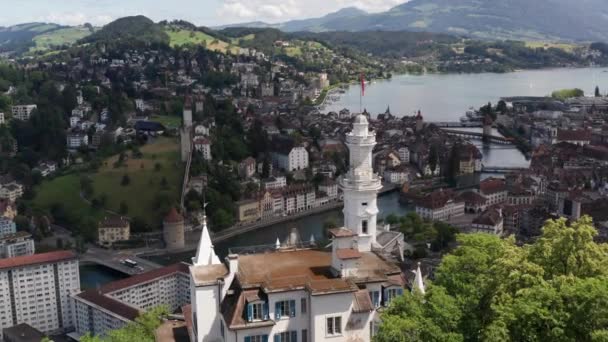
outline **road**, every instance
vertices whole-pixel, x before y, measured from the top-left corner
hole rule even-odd
[[[127,274],[132,275],[150,271],[156,269],[161,268],[162,266],[148,260],[135,256],[145,250],[134,250],[122,251],[110,250],[97,247],[89,247],[86,252],[86,253],[80,256],[80,262],[88,262],[100,264]],[[137,268],[128,267],[121,262],[125,259],[129,259],[139,263]]]

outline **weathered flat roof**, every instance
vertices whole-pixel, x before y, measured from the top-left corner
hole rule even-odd
[[[190,272],[196,286],[200,286],[209,285],[217,282],[218,279],[223,277],[227,275],[228,271],[227,267],[223,264],[215,264],[217,265],[195,266],[190,266]]]
[[[187,325],[185,321],[179,321],[169,320],[164,322],[156,329],[155,334],[155,342],[190,342],[190,337],[188,331]]]

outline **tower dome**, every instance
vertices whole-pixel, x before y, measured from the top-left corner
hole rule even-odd
[[[361,114],[358,114],[355,118],[353,123],[356,124],[369,124],[369,123],[365,115]]]

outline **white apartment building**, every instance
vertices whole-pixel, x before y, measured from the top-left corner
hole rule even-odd
[[[0,237],[0,258],[15,258],[13,257],[32,255],[35,253],[35,243],[30,233],[24,232],[15,232],[17,233],[1,236]]]
[[[0,199],[5,199],[14,202],[18,199],[23,195],[23,185],[20,184],[16,182],[12,182],[10,183],[4,184],[0,186]]]
[[[0,237],[13,234],[16,233],[16,225],[14,221],[13,220],[6,217],[0,217]]]
[[[488,209],[479,216],[472,221],[471,228],[471,232],[476,232],[494,234],[500,236],[503,234],[503,228],[504,222],[502,212],[502,210],[498,209]]]
[[[7,123],[6,122],[5,120],[5,116],[4,112],[0,112],[0,125],[3,124]]]
[[[294,146],[291,140],[280,139],[276,144],[277,145],[275,149],[271,154],[273,160],[273,164],[278,168],[290,172],[305,169],[309,167],[309,155],[307,150],[301,146]]]
[[[395,168],[385,169],[383,176],[384,180],[392,184],[402,185],[407,182],[408,182],[409,178],[409,174],[408,169],[404,167],[399,166]]]
[[[188,265],[183,262],[130,277],[107,284],[98,289],[84,291],[73,296],[75,303],[75,332],[69,335],[77,338],[89,332],[95,335],[104,336],[108,331],[121,328],[126,324],[133,321],[140,313],[160,305],[167,305],[171,312],[175,311],[190,302],[190,283]]]
[[[463,216],[465,212],[465,202],[458,199],[451,190],[444,190],[440,189],[432,192],[416,203],[416,213],[422,218],[426,220],[437,221],[448,221],[457,217]]]
[[[410,152],[408,148],[409,147],[403,146],[399,148],[398,147],[397,151],[399,158],[403,164],[408,164],[410,161]]]
[[[68,149],[70,149],[75,150],[81,147],[89,145],[88,144],[88,135],[84,133],[80,132],[72,132],[67,134],[67,145]]]
[[[0,259],[0,297],[2,301],[0,308],[0,329],[22,323],[26,323],[45,333],[63,332],[74,328],[73,313],[73,305],[70,296],[80,291],[80,285],[77,255],[70,251],[58,251],[54,252],[24,256],[7,259]]]
[[[210,160],[212,159],[211,152],[211,143],[207,138],[200,136],[198,136],[193,139],[193,143],[194,149],[202,154],[204,160]]]
[[[286,187],[287,185],[286,177],[284,176],[275,176],[277,177],[272,177],[263,181],[263,185],[265,189],[269,190],[276,189],[280,189]]]
[[[13,119],[25,121],[29,120],[30,117],[33,110],[37,109],[37,105],[33,104],[29,104],[31,105],[20,105],[12,106],[12,115]]]
[[[368,130],[368,122],[362,114],[355,119],[353,131],[346,138],[351,154],[350,171],[339,181],[345,200],[344,214],[345,227],[332,230],[333,242],[331,251],[278,247],[273,251],[243,255],[229,254],[225,264],[220,263],[208,238],[204,232],[191,271],[191,304],[183,309],[192,341],[201,342],[221,341],[232,342],[248,342],[371,341],[379,323],[378,310],[403,293],[405,280],[399,267],[371,249],[380,246],[376,239],[377,193],[381,187],[380,179],[373,171],[371,165],[371,152],[375,144],[375,134]]]
[[[329,200],[336,200],[338,197],[338,185],[335,181],[331,180],[326,180],[319,184],[318,190],[321,192],[324,192],[327,196]]]

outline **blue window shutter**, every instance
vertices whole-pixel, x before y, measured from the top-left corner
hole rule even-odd
[[[372,294],[372,298],[373,304],[375,307],[379,307],[380,305],[380,292],[378,291],[373,291]]]
[[[275,319],[277,320],[281,318],[282,312],[281,314],[281,309],[280,302],[276,302],[275,305]],[[276,340],[276,335],[275,337],[275,342]]]
[[[290,300],[290,315],[291,317],[295,317],[296,313],[296,307],[295,300]]]
[[[251,337],[250,336],[246,336],[244,339],[244,342],[251,342]]]
[[[269,307],[267,302],[266,301],[263,305],[263,318],[264,320],[268,320],[269,318]]]
[[[291,337],[290,342],[297,342],[297,331],[295,330],[293,331],[291,331]]]
[[[250,323],[253,319],[253,309],[252,304],[248,304],[247,307],[247,319]]]
[[[268,335],[262,335],[262,342],[268,342]]]
[[[280,336],[279,334],[275,334],[274,337],[274,342],[281,342]]]

